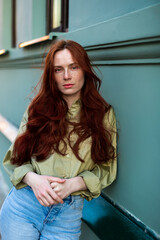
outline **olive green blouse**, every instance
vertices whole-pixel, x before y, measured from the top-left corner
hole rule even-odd
[[[88,189],[88,190],[73,193],[73,195],[80,195],[88,200],[90,200],[99,196],[101,192],[101,190],[109,185],[114,181],[116,177],[117,167],[117,159],[111,160],[109,162],[99,165],[94,163],[91,157],[91,137],[90,137],[80,144],[80,148],[79,153],[84,162],[79,161],[73,153],[69,145],[67,147],[67,155],[63,156],[55,152],[49,156],[46,160],[39,162],[38,163],[34,157],[31,160],[20,166],[12,165],[10,161],[12,154],[14,142],[10,147],[3,161],[3,164],[5,169],[9,175],[10,179],[14,186],[18,189],[22,188],[27,185],[22,181],[24,176],[30,171],[34,172],[41,175],[48,175],[56,177],[65,178],[70,178],[78,176],[82,176]],[[81,101],[79,100],[72,104],[72,105],[68,112],[66,117],[71,121],[78,121],[81,105]],[[111,110],[105,115],[104,120],[105,127],[110,129],[111,128],[116,130],[116,122],[114,113],[112,107]],[[26,110],[22,119],[19,130],[18,135],[24,132],[26,123],[28,118],[28,114]],[[116,152],[116,133],[112,133],[112,143]],[[74,132],[71,136],[71,142],[73,139],[73,143],[76,139],[76,135]]]

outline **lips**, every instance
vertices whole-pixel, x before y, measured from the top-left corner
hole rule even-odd
[[[63,86],[66,88],[72,88],[73,84],[64,84]]]

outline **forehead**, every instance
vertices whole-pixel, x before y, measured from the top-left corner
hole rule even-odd
[[[55,53],[54,57],[54,61],[52,62],[54,62],[54,66],[63,66],[71,64],[77,62],[73,57],[71,53],[68,49],[63,49],[65,50],[61,50]]]

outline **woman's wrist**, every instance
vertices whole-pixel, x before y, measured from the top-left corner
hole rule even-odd
[[[36,173],[29,171],[31,172],[29,172],[24,176],[23,181],[24,183],[30,186],[31,186],[31,182],[33,182],[31,180],[32,176],[36,174]]]
[[[71,193],[84,190],[87,190],[87,187],[82,177],[80,176],[75,177],[70,179],[68,179],[70,183],[70,185]]]

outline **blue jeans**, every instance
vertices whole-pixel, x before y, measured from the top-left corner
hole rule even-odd
[[[31,188],[28,186],[17,191],[13,186],[11,191],[7,197],[1,209],[0,216],[0,231],[2,236],[2,240],[78,240],[81,232],[81,222],[83,203],[83,199],[79,196],[70,196],[65,199],[63,204],[59,204],[53,205],[49,207],[45,207],[40,204],[36,198]]]

